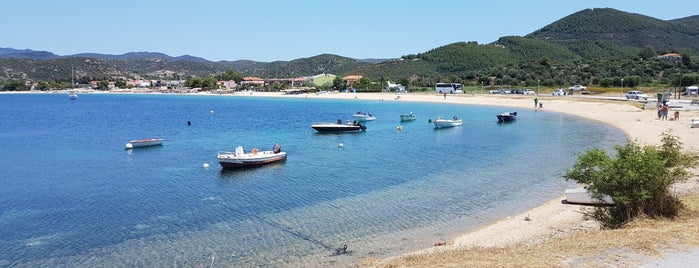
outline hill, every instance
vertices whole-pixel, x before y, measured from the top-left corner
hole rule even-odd
[[[475,42],[457,42],[415,54],[405,55],[398,59],[369,59],[361,60],[328,54],[288,61],[260,62],[246,60],[213,62],[189,55],[175,57],[155,52],[137,52],[115,55],[85,53],[60,57],[50,52],[0,48],[0,81],[17,80],[49,81],[68,79],[72,67],[82,80],[107,80],[140,78],[159,79],[180,79],[195,76],[209,76],[230,69],[240,72],[244,76],[256,76],[270,78],[287,78],[329,73],[339,75],[360,74],[374,81],[401,81],[418,86],[428,86],[438,81],[491,85],[515,85],[519,86],[581,84],[613,84],[615,79],[627,76],[637,76],[645,82],[668,81],[667,73],[697,73],[697,60],[692,60],[699,51],[699,16],[664,21],[643,15],[625,12],[609,8],[581,9],[525,36],[505,36],[490,44],[479,44]],[[648,61],[657,55],[671,52],[682,53],[684,66]]]

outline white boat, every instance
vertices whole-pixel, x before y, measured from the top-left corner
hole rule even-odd
[[[517,112],[503,112],[505,113],[498,114],[497,117],[499,122],[508,122],[513,121],[515,120],[517,116]]]
[[[372,121],[376,119],[371,113],[358,112],[354,114],[353,113],[353,118],[360,122]]]
[[[401,121],[412,121],[416,120],[416,116],[411,112],[409,114],[405,114],[401,115],[400,116]]]
[[[359,123],[357,119],[351,124],[348,120],[346,124],[343,124],[341,120],[338,120],[337,123],[316,123],[311,125],[312,128],[319,132],[357,132],[366,130],[366,126]]]
[[[611,197],[607,196],[603,197],[601,200],[592,197],[590,193],[584,188],[578,188],[574,189],[569,189],[565,190],[566,198],[566,203],[577,204],[589,204],[596,205],[605,204],[609,205],[614,203]]]
[[[447,119],[440,117],[432,121],[434,122],[435,128],[448,128],[453,127],[460,126],[463,124],[463,120],[459,119],[455,116],[451,119]]]
[[[71,90],[69,93],[69,99],[74,100],[78,98],[78,95],[76,91],[75,90]]]
[[[133,140],[129,141],[126,145],[126,149],[130,149],[142,147],[156,146],[161,145],[164,140],[165,139],[157,138],[151,138],[149,139],[143,139]]]
[[[222,151],[218,152],[217,157],[218,160],[223,169],[237,169],[253,167],[286,160],[287,156],[286,152],[281,151],[281,146],[277,143],[272,150],[260,151],[255,147],[251,152],[246,153],[242,146],[237,146],[235,152]]]

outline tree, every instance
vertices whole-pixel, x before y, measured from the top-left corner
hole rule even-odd
[[[615,146],[617,154],[616,158],[608,156],[602,149],[591,149],[580,155],[572,169],[567,170],[564,176],[565,180],[573,180],[584,185],[594,198],[600,199],[607,195],[614,200],[614,206],[599,206],[585,213],[597,220],[606,228],[618,228],[640,215],[644,215],[654,218],[660,217],[671,218],[677,216],[682,206],[681,202],[670,193],[670,186],[675,183],[687,180],[692,175],[686,169],[694,166],[699,161],[696,154],[682,152],[679,140],[669,132],[663,132],[662,137],[662,145],[658,147],[652,146],[643,146],[630,142],[623,146]]]

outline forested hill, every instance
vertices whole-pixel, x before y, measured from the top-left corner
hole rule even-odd
[[[645,46],[652,46],[655,50],[699,52],[699,16],[669,21],[664,21],[643,15],[624,12],[609,8],[599,8],[583,10],[565,17],[534,32],[525,36],[526,37],[560,45],[583,57],[599,58],[604,57],[625,57],[639,49]]]
[[[584,83],[596,83],[599,77],[631,75],[639,75],[635,65],[645,65],[638,60],[646,60],[661,54],[673,52],[683,54],[684,68],[679,68],[681,72],[696,72],[698,59],[693,60],[699,53],[699,15],[666,21],[639,14],[630,13],[608,8],[597,8],[583,10],[564,17],[525,36],[505,36],[492,43],[460,42],[445,45],[426,51],[402,56],[398,59],[368,61],[327,54],[287,61],[263,62],[244,60],[211,62],[192,56],[171,57],[161,53],[129,53],[119,56],[84,54],[68,56],[58,56],[48,52],[0,48],[0,82],[10,80],[27,80],[40,81],[69,79],[71,67],[82,80],[106,80],[139,78],[160,79],[181,79],[193,76],[209,76],[231,69],[239,72],[244,76],[255,76],[269,78],[282,78],[308,76],[324,73],[339,75],[360,74],[374,81],[390,80],[395,81],[415,81],[425,84],[441,81],[484,83],[494,78],[503,80],[496,83],[536,84],[538,80],[547,84]],[[663,79],[658,75],[665,72],[656,69],[669,67],[661,66],[645,71],[649,80]],[[628,70],[620,70],[617,66],[622,66]]]

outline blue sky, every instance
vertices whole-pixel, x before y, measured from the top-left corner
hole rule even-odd
[[[699,0],[668,0],[664,1],[632,0],[599,1],[595,0],[468,1],[448,0],[415,1],[411,0],[397,1],[367,0],[339,1],[299,0],[295,1],[249,0],[212,1],[108,0],[0,0],[0,37],[0,47],[49,51],[59,55],[68,55],[86,52],[112,54],[121,54],[129,52],[161,52],[172,56],[191,55],[214,61],[223,60],[287,61],[326,53],[355,58],[397,58],[404,55],[420,53],[455,42],[474,41],[483,44],[495,41],[502,36],[523,36],[571,14],[587,8],[610,8],[667,20],[699,15]]]

